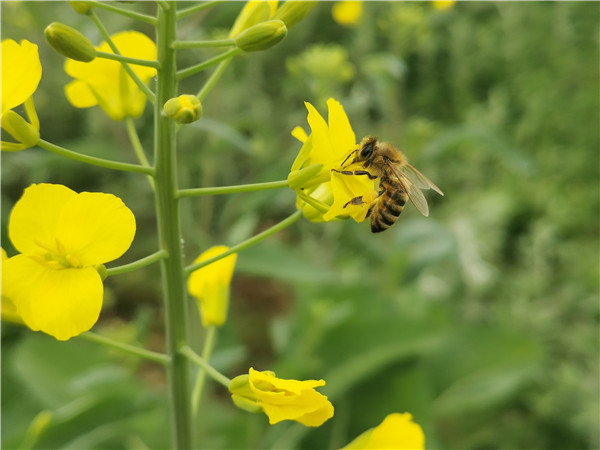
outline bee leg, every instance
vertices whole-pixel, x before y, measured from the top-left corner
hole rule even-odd
[[[365,203],[362,196],[357,196],[359,197],[356,197],[347,202],[344,206],[344,208],[351,204],[352,205],[360,205]]]
[[[344,170],[340,171],[341,170],[332,169],[332,171],[346,175],[367,175],[370,180],[375,179],[379,177],[370,174],[368,171],[364,170],[348,171]]]

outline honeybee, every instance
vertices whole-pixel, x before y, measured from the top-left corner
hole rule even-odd
[[[362,140],[357,149],[350,153],[341,165],[342,169],[347,161],[355,154],[349,165],[357,163],[361,165],[363,170],[333,170],[344,175],[364,175],[373,180],[379,179],[379,196],[368,210],[367,217],[371,216],[371,231],[375,233],[382,232],[395,223],[403,209],[407,199],[411,200],[419,212],[425,216],[429,215],[429,208],[421,189],[432,189],[443,196],[443,192],[430,180],[409,164],[404,154],[389,143],[379,142],[376,137],[366,136]],[[359,205],[364,203],[362,196],[351,199],[345,206],[352,205]]]

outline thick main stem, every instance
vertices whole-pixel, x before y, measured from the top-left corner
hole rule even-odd
[[[179,214],[175,138],[175,125],[173,121],[162,114],[162,105],[169,99],[176,96],[177,88],[175,52],[171,46],[176,37],[176,2],[169,2],[169,8],[158,8],[157,47],[160,66],[157,73],[157,87],[155,107],[155,156],[156,178],[156,203],[160,248],[168,251],[168,257],[162,261],[163,291],[165,305],[167,350],[170,359],[167,365],[167,373],[170,397],[174,449],[187,449],[192,447],[192,431],[190,402],[191,398],[188,361],[177,349],[187,342],[187,305],[184,287],[184,270],[182,256],[180,219]]]

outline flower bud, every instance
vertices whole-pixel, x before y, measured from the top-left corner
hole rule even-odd
[[[253,26],[241,32],[235,39],[235,43],[237,47],[246,52],[252,52],[265,50],[275,45],[285,38],[287,34],[287,28],[284,22],[280,20],[270,20]]]
[[[36,145],[40,138],[39,130],[14,111],[10,110],[1,115],[1,127],[11,135],[15,140],[24,145],[24,148],[32,147]]]
[[[87,15],[92,6],[89,2],[83,1],[69,1],[69,3],[74,10],[79,14],[83,15]]]
[[[54,22],[45,29],[45,36],[49,44],[59,53],[66,57],[77,61],[90,62],[94,60],[96,56],[96,50],[90,41],[76,29],[60,23]]]
[[[167,116],[172,118],[176,123],[185,124],[191,123],[197,120],[202,116],[203,110],[200,100],[195,95],[180,95],[179,97],[171,98],[164,104],[163,108]]]
[[[243,31],[261,22],[268,20],[272,12],[273,7],[270,5],[274,2],[260,1],[249,1],[244,7],[236,19],[230,31],[229,36],[230,38],[234,38]],[[276,8],[276,1],[274,6]]]
[[[327,180],[327,178],[323,180],[316,177],[319,173],[323,167],[323,164],[315,164],[299,170],[291,171],[288,178],[289,187],[294,190],[313,187],[314,185],[319,184]]]
[[[302,20],[308,15],[318,2],[317,1],[287,0],[282,6],[278,8],[272,18],[281,20],[286,24],[287,28],[291,28],[294,25]]]

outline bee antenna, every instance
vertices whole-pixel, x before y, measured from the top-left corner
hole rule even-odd
[[[343,167],[347,160],[354,154],[358,152],[358,149],[357,149],[353,151],[346,157],[346,159],[342,162],[341,167]]]

